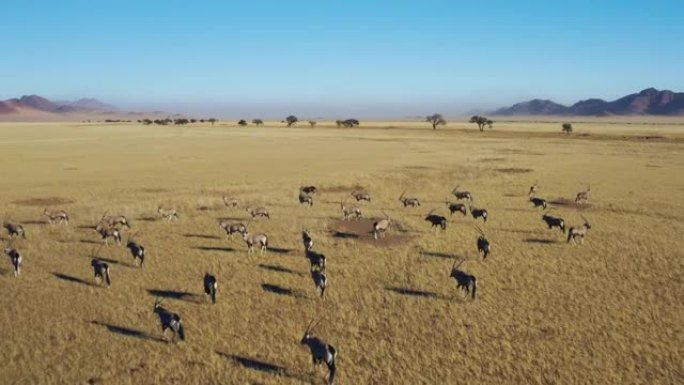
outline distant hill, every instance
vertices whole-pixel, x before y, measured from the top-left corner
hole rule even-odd
[[[632,115],[651,115],[684,116],[684,93],[678,93],[667,90],[660,91],[653,88],[649,88],[637,93],[628,95],[613,101],[607,101],[600,99],[588,99],[580,101],[568,107],[549,100],[534,99],[529,101],[516,104],[512,106],[498,109],[491,114],[496,115],[508,116],[521,115],[562,115],[585,116]]]
[[[48,120],[52,119],[59,120],[86,117],[90,115],[114,113],[118,110],[116,107],[103,103],[96,99],[91,99],[85,98],[74,101],[51,101],[43,97],[36,95],[26,95],[19,98],[14,98],[3,101],[0,101],[0,120]]]

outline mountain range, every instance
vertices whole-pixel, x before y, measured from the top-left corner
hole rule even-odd
[[[491,113],[495,115],[507,116],[522,115],[557,115],[580,116],[639,115],[684,116],[684,94],[666,90],[661,91],[654,88],[649,88],[636,93],[611,101],[593,98],[580,101],[570,106],[559,104],[549,100],[535,99],[499,109]]]
[[[84,113],[101,112],[99,113],[116,112],[116,107],[103,103],[95,99],[89,99],[85,98],[74,101],[64,101],[54,102],[37,95],[26,95],[19,98],[14,98],[3,101],[0,101],[0,115],[24,115],[28,116],[35,115],[58,114]]]

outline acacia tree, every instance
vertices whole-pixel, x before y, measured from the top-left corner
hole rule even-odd
[[[475,115],[473,116],[472,116],[469,122],[472,123],[476,123],[480,131],[484,131],[484,129],[485,125],[492,129],[494,122],[483,116]]]
[[[314,128],[317,123],[316,121],[310,120],[307,122],[310,124],[311,128]]]
[[[238,121],[238,125],[242,126],[246,126],[248,123],[243,119],[242,119]]]
[[[426,121],[432,124],[433,130],[436,130],[437,126],[440,125],[446,125],[446,121],[441,114],[436,113],[434,114],[426,117]]]
[[[573,132],[573,128],[571,123],[563,123],[562,126],[562,132],[564,132],[568,135],[572,133]]]
[[[286,116],[285,121],[288,127],[290,127],[299,121],[297,117],[293,115],[291,115],[287,117]]]
[[[252,122],[254,124],[257,126],[259,126],[263,125],[263,120],[259,119],[253,119]]]
[[[212,126],[219,120],[215,118],[210,118],[206,120],[208,121],[206,122],[210,122],[212,125]]]

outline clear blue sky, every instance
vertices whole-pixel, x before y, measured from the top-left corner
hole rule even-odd
[[[54,99],[93,97],[125,107],[137,109],[218,110],[230,115],[235,111],[265,111],[264,115],[277,115],[286,111],[312,116],[356,114],[405,116],[440,111],[451,115],[475,108],[490,108],[535,97],[550,98],[567,104],[586,97],[615,98],[650,86],[684,91],[684,1],[398,1],[170,1],[24,1],[7,2],[2,7],[0,28],[0,99],[35,93]]]

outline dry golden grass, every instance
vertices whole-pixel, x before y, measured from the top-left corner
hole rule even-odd
[[[4,219],[24,222],[29,238],[14,243],[25,256],[23,275],[13,279],[6,256],[0,265],[0,377],[3,383],[204,384],[323,384],[324,368],[313,369],[308,351],[297,342],[313,313],[327,316],[316,332],[338,349],[339,384],[672,384],[684,382],[684,286],[684,145],[677,125],[604,124],[592,121],[588,137],[564,137],[557,123],[501,123],[482,135],[464,122],[433,132],[425,123],[379,122],[360,129],[307,128],[211,126],[145,127],[134,125],[42,124],[0,124],[0,161],[3,171],[0,198]],[[108,289],[93,286],[89,255],[98,246],[91,225],[105,212],[126,214],[149,254],[145,269],[136,269],[123,246],[102,247],[100,254],[111,261],[113,285]],[[567,245],[559,232],[547,230],[525,196],[529,186],[537,180],[546,199],[568,199],[591,183],[591,206],[579,211],[571,205],[554,209],[571,224],[580,224],[582,214],[594,224],[583,247]],[[484,228],[493,244],[493,253],[484,261],[476,255],[473,219],[454,215],[445,233],[432,231],[422,217],[433,208],[446,214],[444,201],[456,183],[470,190],[491,216]],[[367,216],[380,217],[385,210],[396,222],[384,242],[332,236],[339,220],[339,203],[356,184],[373,193],[373,203],[363,205]],[[220,198],[225,192],[270,207],[273,220],[251,222],[251,229],[269,234],[274,251],[248,257],[241,240],[225,238],[217,226],[217,218],[247,219],[245,211],[225,209]],[[183,344],[164,344],[152,307],[156,290],[188,294],[164,302],[183,317],[188,338]],[[302,249],[300,230],[311,228],[318,250],[328,255],[329,290],[324,301],[316,297]],[[462,268],[478,277],[478,299],[464,299],[448,276],[452,265],[463,258]],[[45,207],[69,209],[72,219],[70,226],[45,225],[40,215]],[[202,295],[202,276],[209,270],[219,278],[218,304],[211,306]],[[307,182],[322,188],[311,210],[297,204],[297,188]],[[171,224],[152,219],[159,204],[178,207],[181,220]],[[397,199],[403,189],[423,199],[420,209],[404,209]],[[642,131],[666,138],[662,140],[624,140],[623,135],[642,135]]]

